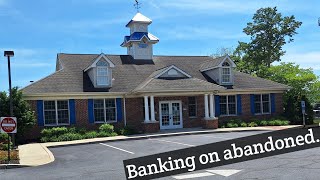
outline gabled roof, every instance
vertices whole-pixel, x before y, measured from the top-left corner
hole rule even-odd
[[[195,78],[177,79],[171,80],[152,78],[147,81],[143,83],[135,89],[132,91],[136,93],[139,92],[139,93],[146,92],[205,92],[209,92],[225,90],[226,88],[223,87],[206,81]]]
[[[152,20],[138,12],[127,24],[126,27],[127,27],[133,22],[145,23],[150,24],[152,23]]]
[[[147,88],[155,87],[158,83],[163,81],[153,81],[150,75],[154,76],[161,71],[161,69],[174,65],[190,75],[192,80],[186,80],[178,83],[179,80],[170,82],[167,82],[161,86],[167,86],[167,83],[175,83],[171,85],[174,87],[179,84],[183,87],[186,82],[190,83],[201,84],[204,80],[205,84],[211,83],[214,87],[218,86],[209,80],[199,71],[203,63],[218,60],[208,56],[153,56],[153,61],[137,61],[128,55],[105,55],[114,65],[112,72],[113,79],[111,88],[106,93],[130,93],[143,83],[149,80],[151,84]],[[101,54],[69,54],[59,53],[57,57],[62,68],[50,75],[38,81],[37,81],[22,89],[23,93],[27,96],[30,95],[52,93],[83,93],[85,84],[83,79],[84,74],[83,70],[89,67]],[[288,86],[239,72],[234,72],[234,84],[231,89],[235,91],[246,90],[286,90],[290,88]]]
[[[174,69],[179,72],[185,76],[189,78],[191,78],[191,75],[190,75],[186,72],[182,70],[174,65],[172,65],[161,69],[160,71],[155,71],[159,73],[155,75],[154,78],[157,78],[164,74],[172,69]]]
[[[121,45],[122,47],[126,46],[129,42],[136,41],[140,41],[144,38],[145,38],[150,42],[155,43],[159,41],[159,39],[155,36],[150,33],[146,32],[135,32],[133,33],[129,36],[125,36],[124,41]]]
[[[96,67],[97,62],[98,62],[102,59],[103,59],[108,62],[109,66],[109,67],[113,68],[114,66],[113,62],[108,59],[105,54],[101,53],[95,60],[93,63],[86,68],[84,69],[84,73],[85,72],[90,69]]]
[[[210,60],[206,62],[205,62],[201,65],[200,70],[202,72],[210,70],[215,68],[222,67],[222,64],[226,61],[230,62],[231,66],[232,67],[236,67],[235,63],[232,61],[228,55],[220,57],[216,58],[212,58],[215,60]]]

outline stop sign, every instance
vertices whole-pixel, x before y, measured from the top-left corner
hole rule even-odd
[[[16,133],[17,131],[17,124],[16,117],[1,117],[0,122],[0,126],[1,132],[6,133]]]

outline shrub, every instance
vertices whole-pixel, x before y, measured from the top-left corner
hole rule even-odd
[[[98,137],[98,133],[95,131],[89,131],[91,132],[86,132],[83,136],[82,134],[83,139],[95,138]]]
[[[243,122],[239,125],[242,127],[247,127],[247,123]]]
[[[230,122],[228,123],[227,123],[226,127],[229,128],[234,128],[239,126],[237,125],[239,124]]]
[[[270,126],[274,126],[275,125],[275,121],[273,120],[269,121],[268,122],[269,127]]]
[[[282,121],[280,120],[274,120],[274,125],[277,126],[281,126],[282,125]]]
[[[118,132],[117,130],[118,134],[123,135],[128,135],[137,134],[137,132],[133,129],[128,126],[124,126],[126,127],[119,129]]]
[[[99,129],[100,132],[105,132],[110,134],[114,132],[114,126],[110,124],[104,124],[100,126]]]
[[[0,133],[0,142],[2,142],[6,143],[8,140],[8,134],[4,133]]]
[[[42,137],[41,136],[40,141],[44,143],[46,142],[50,142],[50,138],[48,137]]]
[[[283,126],[288,125],[289,125],[289,121],[284,120],[283,122],[282,120],[282,125],[285,125]]]
[[[60,142],[61,141],[66,141],[79,140],[84,138],[79,134],[77,133],[65,133],[67,134],[63,134],[58,137],[57,136],[57,140]]]
[[[68,129],[65,127],[55,127],[53,128],[48,128],[44,129],[41,131],[41,135],[45,137],[49,137],[58,136],[68,133]]]
[[[268,121],[264,120],[260,121],[260,124],[258,125],[263,126],[267,126],[268,125]]]
[[[249,124],[248,122],[248,127],[257,127],[259,125],[255,122],[250,122]]]

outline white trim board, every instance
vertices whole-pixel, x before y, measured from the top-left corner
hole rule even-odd
[[[109,65],[109,67],[113,68],[114,67],[115,67],[114,63],[109,59],[107,57],[105,54],[101,53],[91,65],[84,70],[84,72],[85,72],[92,68],[96,67],[96,63],[99,62],[100,59],[102,58],[106,59],[104,60],[107,61]]]
[[[189,78],[193,77],[187,73],[174,65],[170,65],[172,66],[167,67],[161,72],[155,76],[154,77],[154,78],[158,78],[167,72],[172,69],[174,69],[184,75]]]

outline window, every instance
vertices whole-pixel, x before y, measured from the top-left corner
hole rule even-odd
[[[220,96],[220,114],[223,115],[227,115],[225,116],[231,115],[235,115],[237,114],[236,107],[236,97],[235,95],[232,95],[228,96]]]
[[[47,125],[68,125],[69,123],[69,109],[68,100],[57,100],[53,101],[44,101],[44,124]]]
[[[231,75],[231,71],[230,64],[227,62],[225,62],[221,65],[223,66],[222,69],[222,83],[230,83],[231,81],[231,77],[230,79]]]
[[[112,122],[116,121],[116,104],[115,99],[97,99],[95,100],[94,101],[94,118],[96,123],[101,123]]]
[[[108,71],[108,63],[105,61],[101,60],[96,64],[97,66],[97,85],[100,86],[105,86],[109,84]]]
[[[255,114],[269,114],[270,112],[270,94],[257,94],[259,95],[254,95],[254,102]]]
[[[197,115],[197,106],[196,97],[188,97],[188,107],[189,117],[196,117]]]

